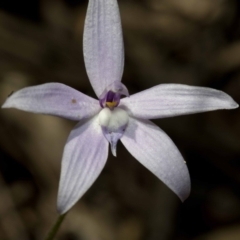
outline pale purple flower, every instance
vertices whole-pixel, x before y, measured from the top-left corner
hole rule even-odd
[[[139,93],[129,96],[127,88],[121,83],[124,64],[124,50],[120,17],[117,0],[89,0],[89,4],[85,23],[83,45],[85,65],[89,79],[98,99],[98,101],[72,88],[59,83],[51,83],[25,88],[12,94],[4,103],[3,108],[14,108],[37,113],[49,114],[75,120],[79,122],[70,134],[64,149],[58,197],[58,210],[62,214],[69,210],[89,188],[100,174],[107,160],[109,142],[114,156],[116,156],[116,146],[119,139],[133,156],[168,186],[171,190],[177,194],[182,201],[188,197],[190,190],[190,180],[188,170],[181,154],[170,138],[157,126],[147,119],[162,118],[220,109],[230,109],[237,108],[238,104],[226,93],[214,89],[176,84],[161,84]],[[128,96],[120,99],[121,95]]]

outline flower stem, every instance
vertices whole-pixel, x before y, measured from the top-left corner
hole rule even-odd
[[[61,225],[61,224],[63,221],[66,215],[66,213],[61,215],[57,218],[57,219],[53,226],[49,232],[46,238],[44,239],[47,240],[53,240]]]

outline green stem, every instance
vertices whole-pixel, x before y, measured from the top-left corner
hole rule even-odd
[[[61,225],[61,224],[63,221],[66,215],[66,213],[64,214],[59,216],[57,220],[49,232],[46,238],[44,239],[47,240],[53,240]]]

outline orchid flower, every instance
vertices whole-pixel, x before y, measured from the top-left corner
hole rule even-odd
[[[239,105],[228,95],[224,92],[209,88],[190,86],[178,84],[161,84],[146,90],[130,96],[126,87],[121,82],[124,65],[124,49],[120,15],[117,0],[89,0],[88,8],[84,28],[83,47],[86,70],[91,84],[97,96],[98,100],[92,98],[63,84],[57,83],[51,83],[25,88],[14,93],[3,104],[2,108],[13,108],[36,113],[48,114],[78,121],[77,125],[71,132],[67,140],[63,155],[57,205],[60,214],[66,213],[90,187],[102,171],[108,157],[108,147],[110,142],[112,154],[116,157],[116,149],[119,139],[133,157],[154,174],[164,183],[183,201],[187,198],[190,192],[190,179],[187,167],[183,158],[176,146],[166,133],[148,119],[163,118],[220,109],[234,109]]]

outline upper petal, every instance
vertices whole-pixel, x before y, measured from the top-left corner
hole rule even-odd
[[[120,82],[122,77],[124,62],[124,47],[123,42],[121,22],[117,0],[89,0],[89,4],[85,21],[83,44],[84,57],[87,73],[93,88],[98,98],[103,93],[104,89],[112,83],[117,81]]]
[[[147,120],[137,120],[130,117],[126,131],[121,140],[124,145],[131,154],[142,164],[154,174],[168,186],[171,190],[177,194],[182,201],[186,199],[189,195],[190,191],[190,180],[188,170],[186,165],[179,151],[175,145],[169,137],[157,126],[151,122]]]
[[[161,84],[146,90],[133,95],[129,98],[125,98],[121,100],[121,105],[125,106],[130,112],[133,116],[146,119],[162,118],[201,112],[214,110],[221,109],[230,109],[237,108],[238,104],[227,94],[221,91],[210,88],[203,87],[199,87],[177,84]]]
[[[68,211],[90,187],[99,175],[103,168],[106,162],[108,155],[108,141],[104,138],[96,116],[93,119],[77,124],[70,134],[64,149],[62,163],[60,180],[57,205],[59,213],[62,214]]]
[[[16,108],[22,110],[36,113],[40,113],[53,115],[62,117],[73,120],[79,120],[83,118],[87,118],[93,116],[100,110],[100,106],[97,100],[94,99],[74,89],[63,84],[57,83],[49,83],[45,84],[24,88],[16,92],[9,96],[1,108]]]

